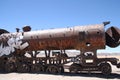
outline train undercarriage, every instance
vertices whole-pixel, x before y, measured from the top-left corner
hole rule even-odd
[[[100,72],[105,75],[107,75],[111,74],[112,70],[111,66],[110,64],[114,65],[118,68],[120,68],[120,63],[117,63],[120,61],[116,58],[97,58],[96,54],[93,54],[93,52],[86,52],[83,54],[78,55],[75,57],[70,57],[66,54],[64,50],[59,52],[52,52],[49,50],[45,50],[44,53],[42,53],[39,51],[29,51],[22,55],[18,54],[5,55],[0,58],[0,71],[3,72],[11,72],[28,73],[39,73],[43,72],[55,74],[58,73],[64,73],[65,65],[65,64],[70,63],[72,64],[68,66],[68,68],[70,73],[78,73],[83,71],[87,71],[89,74],[92,71],[96,71]]]

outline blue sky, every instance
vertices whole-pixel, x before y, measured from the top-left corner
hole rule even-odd
[[[110,27],[111,26],[116,26],[120,28],[120,0],[0,0],[0,28],[6,29],[7,30],[11,32],[15,32],[15,28],[17,27],[21,29],[25,25],[30,25],[32,28],[32,30],[47,29],[54,28],[58,28],[69,27],[78,25],[97,24],[101,23],[105,21],[111,21],[111,25],[110,23],[106,28]],[[113,52],[120,52],[120,47],[113,49],[107,47],[106,51]]]

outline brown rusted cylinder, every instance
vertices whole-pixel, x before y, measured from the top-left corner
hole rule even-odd
[[[70,28],[54,29],[38,31],[24,32],[23,39],[24,42],[28,42],[29,46],[25,49],[28,50],[51,50],[68,49],[69,49],[87,50],[88,48],[88,50],[95,49],[104,49],[106,44],[104,43],[106,42],[105,39],[104,24],[98,24],[100,25],[95,25],[81,26],[77,26]]]
[[[24,31],[26,32],[19,32],[11,33],[7,33],[7,31],[1,29],[0,32],[0,52],[1,52],[0,56],[6,54],[6,53],[9,54],[15,52],[16,49],[23,51],[33,51],[44,50],[62,50],[71,49],[75,49],[83,51],[91,51],[99,49],[105,49],[105,46],[108,45],[110,47],[115,47],[119,45],[120,43],[120,30],[114,27],[109,28],[105,33],[105,31],[104,29],[105,23],[102,24],[93,25],[81,26],[77,26],[69,28],[51,29],[47,30],[31,31],[30,32],[31,28],[28,26],[23,29],[25,29]]]

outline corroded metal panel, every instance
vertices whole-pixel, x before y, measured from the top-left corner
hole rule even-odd
[[[23,40],[29,43],[30,47],[26,48],[29,50],[30,49],[40,50],[47,49],[54,49],[52,50],[57,49],[88,49],[90,48],[101,49],[105,48],[105,38],[104,25],[102,24],[98,25],[94,25],[84,26],[77,26],[70,28],[54,29],[39,31],[24,32],[24,38]]]

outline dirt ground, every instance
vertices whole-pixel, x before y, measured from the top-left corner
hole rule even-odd
[[[92,72],[91,74],[86,73],[82,73],[76,74],[66,72],[61,74],[56,74],[52,75],[54,74],[39,73],[38,74],[36,73],[32,74],[34,73],[0,73],[0,80],[109,80],[107,79],[112,80],[120,80],[120,69],[117,69],[116,66],[112,66],[112,74],[111,74],[108,76],[103,75],[100,73],[96,73]],[[120,60],[120,56],[116,56],[119,58]],[[101,56],[99,57],[103,57],[105,56]]]

